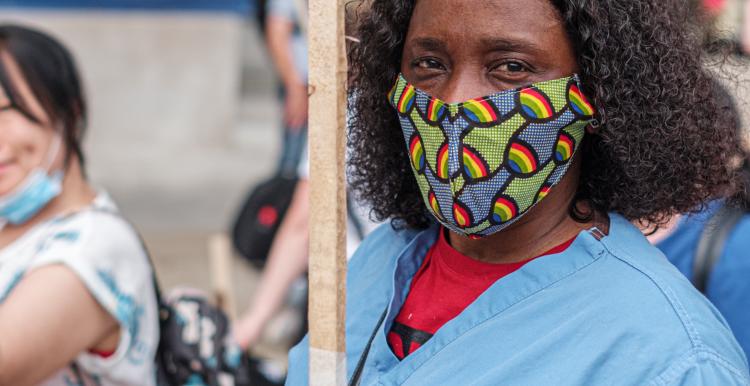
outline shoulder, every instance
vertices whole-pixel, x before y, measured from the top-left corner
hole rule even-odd
[[[39,241],[36,261],[41,263],[47,260],[72,260],[79,264],[91,264],[112,269],[124,269],[130,272],[135,268],[142,270],[149,266],[145,250],[135,229],[125,220],[117,214],[91,210],[87,210],[65,218],[59,219]]]
[[[115,310],[121,299],[132,298],[134,302],[139,299],[151,303],[153,295],[152,285],[153,271],[148,255],[136,231],[117,211],[116,207],[106,194],[100,194],[90,208],[81,211],[54,221],[39,239],[29,270],[55,264],[65,266],[74,272],[83,282],[94,296],[109,310]]]
[[[277,17],[281,17],[293,21],[296,17],[296,12],[295,7],[293,1],[289,0],[269,0],[266,4],[266,11],[270,14]]]
[[[678,303],[684,302],[693,303],[693,300],[699,298],[699,294],[684,276],[670,263],[659,249],[650,244],[637,228],[618,215],[611,215],[612,223],[609,235],[601,241],[610,259],[606,261],[622,275],[631,278],[630,284],[634,284],[632,289],[646,294],[657,295],[656,298],[676,307]]]
[[[612,312],[617,313],[621,323],[633,333],[650,339],[648,350],[661,357],[667,363],[681,363],[685,361],[680,355],[694,352],[697,366],[702,366],[715,357],[741,374],[747,374],[747,366],[745,357],[723,318],[712,304],[692,286],[690,282],[654,247],[641,235],[640,231],[618,215],[613,215],[610,235],[601,240],[607,252],[608,259],[599,259],[611,275],[602,289],[602,295],[615,303]]]
[[[750,378],[747,373],[739,369],[715,351],[705,348],[694,348],[685,353],[668,367],[649,383],[650,386],[689,385],[743,386],[750,385]]]

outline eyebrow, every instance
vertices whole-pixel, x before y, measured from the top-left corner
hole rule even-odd
[[[446,51],[446,44],[442,40],[434,38],[428,37],[419,37],[413,39],[413,44],[419,48],[430,51]]]
[[[486,51],[491,52],[491,51],[510,52],[541,53],[543,50],[537,45],[529,40],[519,39],[486,38],[480,40],[481,45],[486,48]]]

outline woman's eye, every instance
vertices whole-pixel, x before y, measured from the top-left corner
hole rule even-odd
[[[504,72],[515,73],[527,71],[527,70],[526,66],[521,63],[517,62],[505,62],[496,67],[496,69]]]
[[[420,69],[444,69],[444,67],[441,63],[434,59],[426,58],[428,59],[420,59],[414,62],[415,66]]]

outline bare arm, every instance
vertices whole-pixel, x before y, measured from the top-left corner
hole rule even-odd
[[[109,351],[116,349],[119,333],[119,327],[115,319],[97,302],[74,272],[62,265],[53,265],[40,268],[26,275],[5,301],[0,304],[0,385],[34,385],[53,375],[71,363],[80,353],[92,348]]]
[[[304,273],[307,269],[309,235],[308,231],[309,211],[309,189],[307,180],[300,180],[295,191],[292,203],[274,239],[269,255],[267,263],[249,309],[240,319],[235,328],[235,333],[239,343],[245,349],[255,344],[260,337],[264,327],[281,305],[293,281]]]

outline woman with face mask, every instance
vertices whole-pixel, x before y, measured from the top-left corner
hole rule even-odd
[[[111,198],[103,191],[95,190],[86,179],[81,143],[86,121],[86,104],[74,63],[69,53],[62,45],[46,34],[20,26],[0,25],[0,385],[155,385],[154,355],[158,341],[157,309],[150,265],[136,233],[119,215]]]
[[[717,311],[675,270],[630,221],[662,224],[674,213],[699,210],[707,199],[736,189],[737,172],[727,165],[740,152],[730,119],[722,115],[681,1],[549,0],[510,1],[410,0],[376,0],[363,3],[357,28],[360,42],[350,56],[352,88],[357,94],[350,134],[352,183],[377,217],[393,220],[367,238],[349,263],[346,312],[347,371],[357,385],[750,385],[746,357]],[[307,384],[308,344],[305,340],[290,353],[289,385]]]

